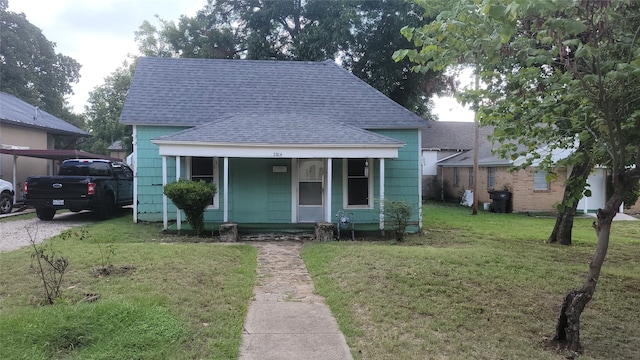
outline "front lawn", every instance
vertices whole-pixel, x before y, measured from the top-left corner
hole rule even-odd
[[[238,355],[242,325],[251,296],[256,270],[256,250],[248,245],[230,245],[203,243],[188,243],[191,238],[162,236],[159,225],[132,224],[130,215],[71,230],[63,237],[55,237],[45,242],[70,261],[70,266],[65,276],[63,298],[55,305],[42,307],[42,285],[31,269],[31,248],[0,254],[0,359],[200,359],[235,359]],[[104,263],[115,265],[112,275],[96,275],[94,268]]]
[[[302,256],[313,278],[316,291],[326,298],[356,359],[564,359],[564,355],[544,346],[545,340],[552,337],[563,296],[571,289],[582,286],[597,239],[591,225],[593,219],[577,218],[574,230],[574,246],[568,247],[545,244],[556,219],[515,214],[498,214],[481,212],[476,216],[470,215],[470,209],[457,206],[427,205],[424,210],[424,234],[409,237],[407,243],[379,242],[338,242],[311,244],[303,248]],[[640,356],[640,222],[615,222],[608,256],[595,295],[582,315],[581,337],[585,352],[581,359],[636,359]]]
[[[424,213],[424,234],[409,236],[402,245],[391,241],[307,243],[301,254],[314,280],[316,291],[327,299],[356,359],[563,359],[565,355],[544,347],[544,341],[552,336],[561,301],[568,290],[582,285],[597,240],[591,226],[593,219],[577,219],[574,234],[574,246],[564,247],[544,243],[555,219],[517,214],[470,213],[470,209],[457,206],[426,205]],[[124,358],[157,359],[235,359],[238,355],[242,326],[255,279],[256,250],[247,244],[228,245],[206,243],[209,239],[162,235],[158,224],[132,224],[129,215],[79,228],[45,242],[71,261],[64,283],[63,297],[56,305],[42,306],[41,284],[30,269],[31,249],[0,253],[0,339],[1,359],[101,359]],[[582,316],[581,336],[585,354],[581,359],[637,359],[640,353],[640,221],[615,223],[609,253],[596,293]],[[115,273],[96,276],[95,268],[105,263],[114,265]]]

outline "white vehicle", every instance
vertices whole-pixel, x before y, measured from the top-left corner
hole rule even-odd
[[[13,203],[14,191],[13,187],[11,183],[0,179],[0,214],[5,214],[10,213],[13,207]]]

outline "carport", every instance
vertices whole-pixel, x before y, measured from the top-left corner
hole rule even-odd
[[[16,205],[19,190],[17,187],[17,180],[16,176],[19,156],[61,161],[69,159],[105,159],[113,161],[124,161],[121,159],[115,158],[105,155],[86,152],[80,150],[58,149],[45,149],[41,150],[33,149],[6,149],[0,148],[0,154],[13,155],[13,165],[12,182],[14,189],[14,197],[13,201]]]

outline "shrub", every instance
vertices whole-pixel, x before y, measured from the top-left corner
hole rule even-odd
[[[393,225],[394,237],[397,242],[402,242],[406,233],[406,229],[408,225],[408,222],[413,212],[411,206],[407,203],[403,201],[397,201],[386,199],[384,201],[384,210],[385,218]]]
[[[177,182],[174,182],[166,185],[164,189],[164,193],[174,204],[179,209],[184,211],[188,222],[194,230],[196,235],[200,235],[203,231],[204,225],[204,212],[207,206],[211,204],[212,199],[216,193],[216,189],[214,184],[202,181],[196,181],[181,179]]]

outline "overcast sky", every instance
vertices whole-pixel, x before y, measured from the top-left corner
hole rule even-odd
[[[138,53],[134,37],[134,33],[145,19],[156,25],[155,14],[166,20],[176,20],[182,15],[192,16],[206,5],[207,0],[29,0],[9,0],[9,11],[26,14],[28,21],[40,28],[46,38],[56,44],[56,52],[72,57],[82,65],[80,82],[73,86],[75,94],[67,99],[77,113],[83,112],[90,91],[103,83],[103,79],[119,67],[129,54]],[[441,120],[460,121],[473,121],[473,113],[460,108],[454,99],[449,98],[436,101],[436,110]]]
[[[192,16],[206,5],[206,0],[9,0],[9,11],[26,14],[28,21],[40,28],[46,38],[56,44],[56,52],[72,57],[82,65],[80,82],[74,85],[75,94],[68,99],[75,112],[83,112],[90,91],[103,83],[103,79],[119,67],[129,54],[137,54],[137,47],[133,36],[135,32],[145,19],[156,25],[155,13],[165,20],[177,20],[181,14]]]

